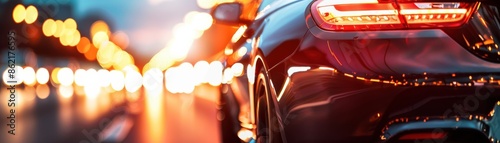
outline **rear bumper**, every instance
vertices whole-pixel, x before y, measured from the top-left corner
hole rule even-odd
[[[357,141],[362,138],[366,142],[384,141],[407,131],[413,131],[433,129],[455,129],[472,131],[481,133],[480,138],[488,138],[500,139],[493,133],[500,131],[498,127],[492,124],[495,117],[494,111],[500,98],[500,86],[492,86],[462,87],[438,86],[395,86],[391,84],[373,82],[345,76],[340,73],[324,69],[312,69],[307,71],[297,72],[290,76],[290,81],[280,96],[279,105],[286,135],[288,141],[301,141],[305,142],[318,141]]]

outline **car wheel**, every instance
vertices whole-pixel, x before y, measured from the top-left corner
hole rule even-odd
[[[277,143],[282,142],[278,124],[277,119],[274,113],[275,113],[272,106],[270,98],[270,93],[267,82],[266,77],[263,70],[261,70],[258,75],[258,79],[255,85],[255,97],[257,102],[255,107],[256,107],[255,111],[256,117],[256,132],[257,140],[256,138],[257,143],[272,143],[270,142]]]

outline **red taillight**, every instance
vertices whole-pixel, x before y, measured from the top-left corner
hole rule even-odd
[[[400,140],[418,140],[433,139],[437,140],[440,139],[444,139],[446,137],[447,133],[445,132],[424,132],[420,133],[412,133],[403,135],[397,139]]]
[[[354,1],[340,0],[318,0],[312,6],[312,10],[313,16],[319,26],[324,29],[329,30],[370,30],[393,29],[399,29],[407,27],[412,28],[446,27],[452,27],[459,26],[465,22],[471,8],[473,4],[457,2],[414,2],[408,3],[402,2],[398,3],[384,2],[380,2],[376,0],[358,0]]]
[[[407,23],[408,23],[408,27],[454,27],[459,26],[464,23],[467,15],[470,8],[469,4],[465,3],[453,2],[442,3],[444,2],[439,2],[437,3],[400,3],[400,14],[404,16]]]

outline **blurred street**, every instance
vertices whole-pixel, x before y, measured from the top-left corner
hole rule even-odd
[[[244,68],[225,69],[219,59],[224,53],[225,46],[238,27],[214,24],[210,10],[216,4],[231,1],[225,0],[201,0],[183,1],[161,0],[134,0],[125,2],[118,0],[101,1],[77,0],[73,1],[59,0],[40,1],[28,0],[0,1],[0,17],[6,24],[0,28],[0,58],[1,85],[0,92],[0,115],[1,126],[0,143],[29,143],[33,142],[54,143],[77,143],[118,142],[133,143],[137,142],[152,143],[160,142],[169,143],[217,143],[221,141],[216,102],[219,97],[219,86],[242,72]]]
[[[50,95],[44,99],[33,97],[28,97],[19,104],[16,123],[16,135],[0,134],[1,142],[78,142],[82,143],[91,142],[154,142],[215,143],[220,142],[219,129],[216,116],[216,102],[218,94],[218,88],[208,85],[200,85],[192,94],[172,94],[165,91],[153,93],[143,90],[134,93],[120,92],[99,95],[96,99],[90,99],[80,95],[73,95],[69,97],[64,97],[54,88],[50,89]],[[25,95],[29,94],[33,89],[27,88],[19,91]],[[1,93],[8,92],[2,88]],[[2,112],[9,110],[1,108]],[[29,95],[37,95],[33,93]]]

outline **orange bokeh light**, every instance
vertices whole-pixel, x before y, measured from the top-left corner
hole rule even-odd
[[[96,56],[97,52],[98,49],[96,48],[91,44],[89,44],[90,46],[88,50],[84,55],[86,59],[90,61],[94,61],[96,60]]]
[[[88,50],[89,52],[89,50],[91,46],[90,40],[86,37],[81,37],[81,38],[77,46],[77,48],[78,52],[82,53],[86,53]]]
[[[101,20],[99,20],[95,22],[91,25],[90,33],[92,38],[97,32],[105,32],[109,37],[110,33],[109,26],[106,24],[107,23]]]

